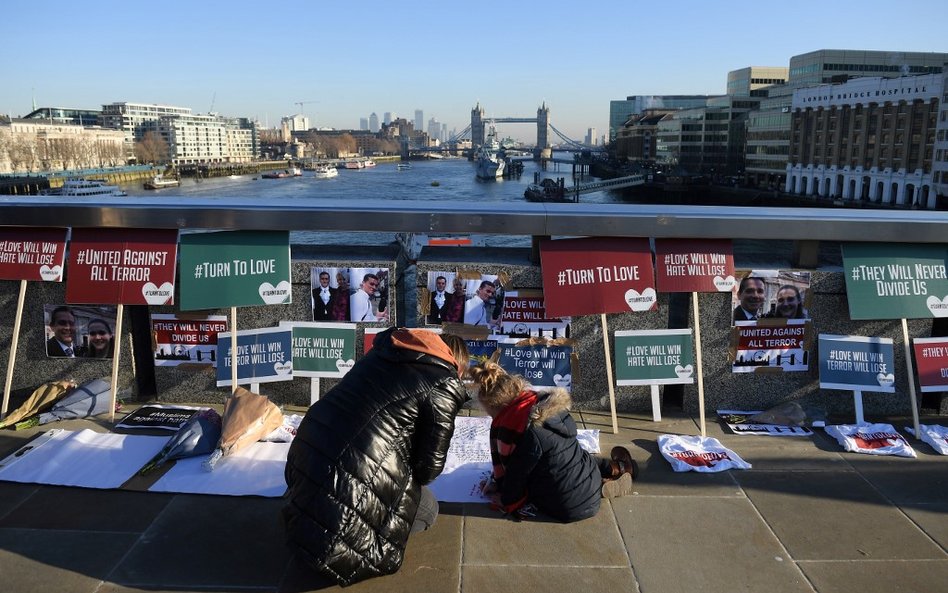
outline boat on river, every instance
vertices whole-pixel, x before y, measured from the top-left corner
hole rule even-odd
[[[411,170],[413,166],[409,163],[398,163],[396,166],[397,170]]]
[[[169,188],[180,187],[180,180],[176,178],[167,178],[160,174],[154,176],[151,180],[147,181],[143,184],[145,189],[154,190]]]
[[[495,179],[503,176],[505,165],[504,159],[500,150],[500,144],[497,140],[494,125],[490,123],[488,134],[483,145],[479,146],[475,154],[476,176],[481,179]]]
[[[557,181],[547,178],[538,183],[530,184],[524,194],[525,200],[533,202],[567,202],[572,201],[567,197],[563,180]]]
[[[318,179],[327,179],[338,176],[338,169],[327,163],[322,164],[318,165],[314,168],[314,177]]]
[[[40,195],[61,196],[73,196],[77,197],[88,196],[113,196],[118,197],[127,196],[126,192],[117,186],[109,185],[105,180],[80,178],[66,179],[61,188],[43,191]]]
[[[302,170],[297,167],[291,167],[282,171],[274,171],[260,175],[263,179],[279,179],[291,177],[298,177],[302,176]]]
[[[364,161],[358,160],[345,160],[343,168],[350,170],[356,170],[365,168],[365,164]]]

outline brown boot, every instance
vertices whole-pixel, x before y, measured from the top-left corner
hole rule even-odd
[[[634,481],[638,476],[638,465],[632,458],[628,449],[621,446],[617,446],[612,448],[610,456],[613,462],[613,478],[617,478],[623,474],[629,474]]]

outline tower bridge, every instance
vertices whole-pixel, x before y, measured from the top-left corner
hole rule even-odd
[[[602,147],[589,146],[568,137],[553,126],[550,122],[550,110],[544,101],[537,111],[536,117],[485,117],[485,110],[478,102],[471,112],[471,124],[451,139],[452,143],[469,135],[473,145],[482,145],[485,141],[486,135],[485,124],[494,123],[517,123],[536,124],[537,130],[536,145],[537,149],[547,149],[551,147],[550,136],[551,132],[571,149],[589,149],[598,150]]]

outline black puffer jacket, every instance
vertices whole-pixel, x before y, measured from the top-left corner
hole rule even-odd
[[[577,427],[569,412],[571,398],[565,390],[557,389],[541,396],[531,415],[531,420],[508,460],[501,488],[502,501],[506,504],[522,499],[524,495],[543,512],[563,522],[574,522],[594,516],[600,508],[602,479],[597,463],[580,445],[577,439]]]
[[[288,543],[307,564],[345,586],[370,577],[394,573],[402,565],[404,550],[418,506],[421,486],[432,481],[441,473],[454,428],[455,416],[467,397],[455,366],[436,355],[399,347],[392,340],[393,329],[376,335],[373,347],[339,383],[309,409],[289,450],[285,474],[289,489],[283,515]]]

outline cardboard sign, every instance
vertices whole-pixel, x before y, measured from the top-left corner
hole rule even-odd
[[[62,282],[65,256],[67,229],[55,228],[30,228],[8,227],[0,229],[0,280],[23,280],[57,282]]]
[[[226,316],[209,316],[198,318],[184,318],[169,314],[152,314],[152,321],[156,366],[175,366],[185,363],[217,366],[217,354],[218,334],[229,330]]]
[[[671,329],[667,330],[633,331],[615,331],[615,364],[617,385],[638,385],[689,384],[694,383],[695,372],[692,343],[692,329]]]
[[[931,392],[948,391],[948,337],[934,337],[930,338],[914,338],[913,345],[919,382],[920,392]]]
[[[733,372],[742,373],[763,371],[768,372],[776,371],[785,372],[804,371],[808,370],[809,349],[811,342],[811,321],[802,319],[791,319],[781,320],[766,320],[738,322],[732,327],[730,357]]]
[[[173,304],[178,230],[154,229],[81,228],[73,229],[69,261],[69,273],[66,285],[66,301],[71,304],[84,303],[159,305]]]
[[[820,388],[895,393],[895,377],[893,371],[894,352],[892,340],[887,338],[819,334]]]
[[[533,387],[560,387],[570,390],[572,382],[571,369],[572,346],[518,346],[510,344],[500,344],[500,353],[498,364],[510,374],[522,375]]]
[[[123,420],[117,424],[115,428],[132,429],[156,429],[176,431],[185,423],[197,413],[210,409],[206,407],[199,407],[176,405],[150,404],[141,407],[125,416]]]
[[[289,233],[285,231],[227,231],[210,233],[189,234],[181,236],[181,310],[189,310],[244,306],[288,304],[292,302],[290,267]]]
[[[543,240],[540,247],[546,314],[554,317],[635,311],[640,312],[655,309],[657,302],[649,241],[644,238],[583,238],[560,240]]]
[[[342,377],[354,366],[356,329],[355,324],[346,323],[289,322],[280,322],[280,327],[288,327],[292,329],[293,351],[293,376],[312,377]]]
[[[656,263],[656,278],[657,290],[661,292],[730,292],[736,284],[734,267],[732,241],[727,240],[678,239],[655,239]]]
[[[842,246],[848,300],[851,319],[888,319],[948,317],[948,278],[946,274],[946,262],[948,258],[948,246],[939,244],[849,243]]]
[[[237,373],[238,383],[263,383],[293,380],[292,333],[290,328],[280,328],[266,328],[238,331],[237,340]],[[230,332],[218,333],[217,366],[217,387],[231,386],[231,341]]]
[[[498,349],[498,340],[465,340],[466,345],[469,353],[469,366],[473,366],[488,361]]]
[[[547,316],[542,293],[538,294],[532,294],[528,292],[510,291],[504,294],[500,333],[509,335],[524,336],[530,335],[537,336],[541,335],[555,338],[564,336],[571,319],[552,318]]]

